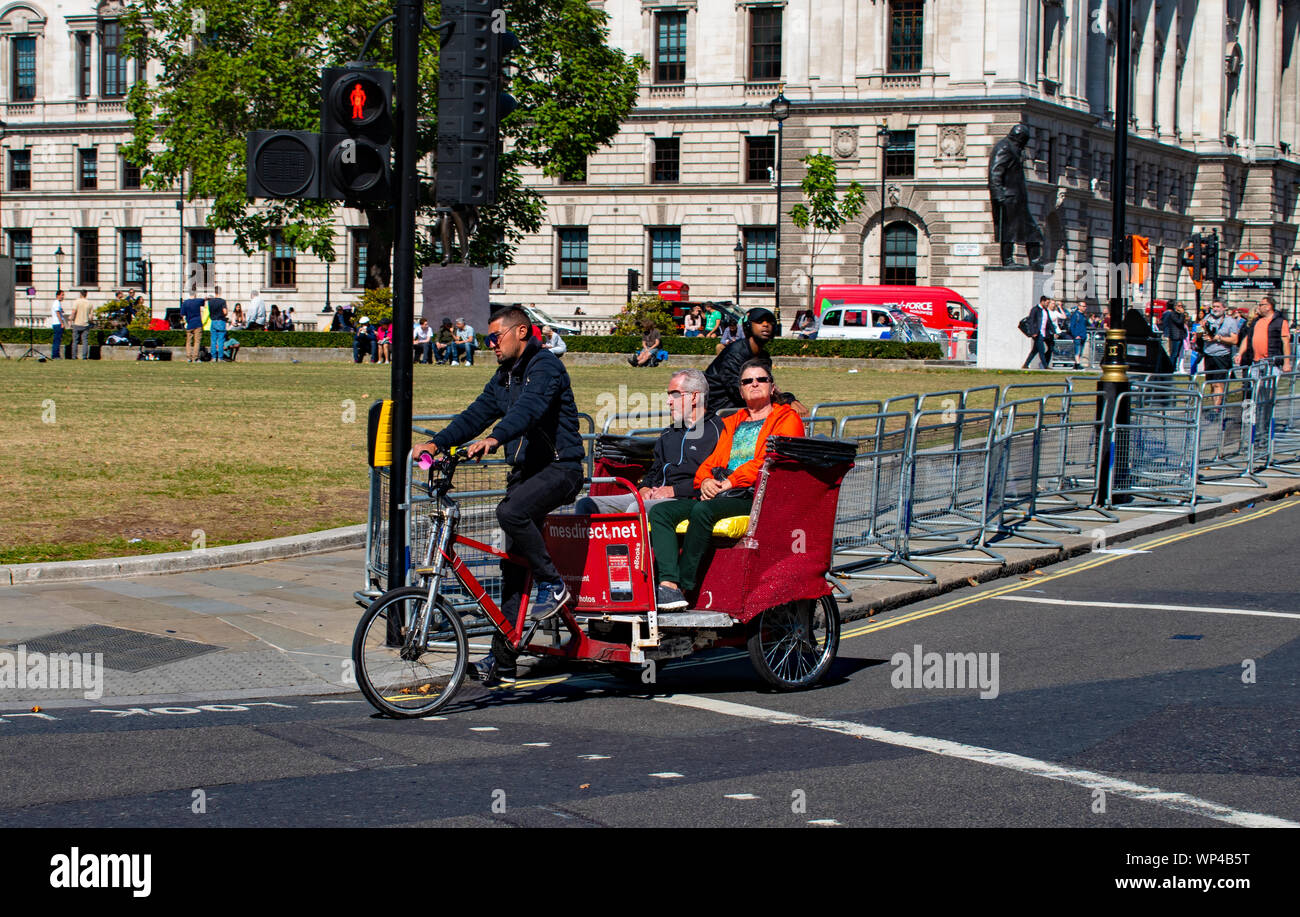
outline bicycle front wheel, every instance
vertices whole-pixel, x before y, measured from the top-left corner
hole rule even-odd
[[[465,676],[468,662],[468,645],[463,623],[449,603],[439,597],[430,609],[427,636],[423,647],[404,648],[408,627],[415,626],[428,601],[428,588],[408,585],[383,594],[370,605],[361,618],[354,639],[352,655],[356,678],[363,695],[380,713],[399,718],[414,718],[430,715],[450,702]]]

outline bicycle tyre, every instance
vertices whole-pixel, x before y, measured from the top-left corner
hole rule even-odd
[[[430,715],[448,704],[459,689],[468,667],[468,642],[461,617],[444,598],[436,597],[426,646],[418,658],[411,660],[401,659],[400,648],[388,645],[388,622],[391,614],[402,630],[406,621],[412,620],[429,595],[426,587],[406,586],[386,592],[375,600],[363,614],[354,636],[352,657],[357,683],[364,696],[380,713],[397,718],[416,718]]]
[[[793,691],[813,687],[822,680],[836,656],[839,642],[841,625],[838,606],[833,596],[827,595],[818,600],[802,600],[768,608],[751,621],[747,645],[753,668],[766,683],[780,691]]]

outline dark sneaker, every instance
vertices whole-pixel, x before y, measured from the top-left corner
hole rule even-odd
[[[516,667],[505,668],[500,665],[494,655],[490,653],[488,655],[469,666],[467,674],[472,678],[481,682],[486,687],[491,687],[499,685],[514,685],[517,680],[517,671]]]
[[[571,595],[563,581],[549,583],[539,583],[537,598],[530,611],[530,618],[535,621],[544,621],[554,616],[564,604],[570,601]]]
[[[684,595],[680,589],[659,585],[656,589],[656,602],[658,610],[664,611],[680,609],[687,607],[688,603]]]

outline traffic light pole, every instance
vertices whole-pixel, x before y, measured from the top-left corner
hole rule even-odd
[[[407,517],[406,498],[412,421],[414,293],[416,209],[418,201],[417,147],[418,73],[419,39],[423,21],[423,0],[397,0],[395,29],[397,118],[395,123],[398,145],[393,196],[396,222],[394,234],[392,284],[393,302],[391,395],[393,403],[392,432],[393,462],[390,479],[388,589],[405,585],[407,567]]]
[[[1110,326],[1106,333],[1105,353],[1101,365],[1102,373],[1097,392],[1102,439],[1097,471],[1097,496],[1099,505],[1111,504],[1111,469],[1119,456],[1112,434],[1115,426],[1128,423],[1128,399],[1119,399],[1130,387],[1127,371],[1127,345],[1124,327],[1126,291],[1117,271],[1110,271],[1111,285],[1109,304]],[[1116,67],[1116,85],[1114,121],[1115,140],[1111,181],[1112,213],[1111,263],[1116,266],[1126,261],[1125,242],[1127,179],[1127,144],[1130,113],[1129,103],[1131,68],[1122,64]],[[1129,62],[1131,51],[1131,0],[1119,0],[1116,61]]]

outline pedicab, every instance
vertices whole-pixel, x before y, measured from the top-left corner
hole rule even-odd
[[[590,485],[591,495],[630,493],[636,497],[636,512],[590,514],[555,513],[547,517],[542,528],[551,557],[574,598],[560,609],[551,639],[537,639],[538,625],[527,616],[533,576],[527,571],[517,612],[507,616],[461,554],[478,551],[528,568],[524,560],[494,545],[458,534],[462,509],[453,495],[455,474],[464,460],[458,450],[420,461],[428,473],[432,526],[415,584],[392,589],[375,599],[362,615],[353,641],[353,667],[363,695],[382,714],[402,718],[429,716],[452,702],[470,666],[468,629],[480,613],[520,654],[606,665],[627,673],[714,647],[743,647],[764,684],[781,691],[805,689],[821,682],[836,657],[841,618],[826,575],[831,563],[838,487],[853,464],[854,445],[834,440],[772,436],[749,515],[718,521],[701,568],[704,573],[687,609],[672,612],[658,611],[655,602],[655,568],[650,546],[645,506],[635,484],[641,467],[597,459]],[[471,600],[475,614],[447,598],[452,591]]]

